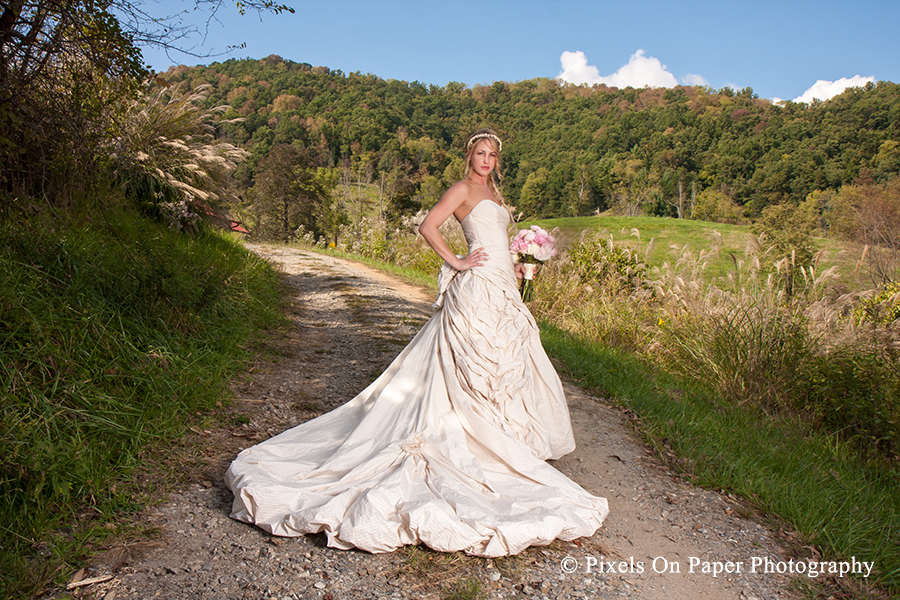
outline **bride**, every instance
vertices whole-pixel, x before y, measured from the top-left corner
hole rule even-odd
[[[232,517],[258,526],[277,536],[294,536],[325,531],[330,547],[386,553],[407,544],[424,544],[433,549],[493,557],[518,553],[529,546],[593,535],[608,513],[607,500],[592,495],[543,461],[571,453],[575,446],[563,388],[541,345],[535,321],[519,296],[515,267],[508,249],[509,212],[498,189],[501,140],[493,130],[483,129],[471,134],[466,145],[466,177],[447,191],[421,224],[420,233],[445,262],[441,271],[436,313],[382,375],[347,404],[241,452],[226,472],[226,483],[235,495]],[[461,223],[470,250],[466,257],[456,257],[437,230],[451,214]]]

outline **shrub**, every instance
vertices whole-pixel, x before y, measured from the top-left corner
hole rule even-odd
[[[880,283],[897,280],[900,273],[900,177],[896,177],[881,185],[871,184],[865,185],[845,186],[832,198],[827,215],[835,234],[848,241],[858,243],[866,247],[866,259],[874,281]]]
[[[740,206],[735,203],[734,199],[723,191],[707,188],[697,195],[692,208],[691,219],[721,223],[739,223],[743,220]]]
[[[781,204],[769,206],[763,209],[761,217],[751,226],[751,230],[759,236],[758,240],[761,247],[760,263],[763,270],[775,274],[783,291],[789,296],[793,295],[798,287],[802,285],[803,271],[813,264],[816,251],[812,236],[815,222],[809,211],[803,211],[792,205]]]
[[[852,440],[859,449],[888,456],[896,456],[900,451],[900,364],[896,352],[885,352],[882,343],[860,343],[856,341],[812,354],[798,366],[801,372],[791,393],[797,402],[797,408],[809,416],[814,424],[829,432],[839,432],[842,438]]]
[[[615,290],[628,291],[643,287],[647,271],[647,265],[638,258],[636,251],[620,245],[616,245],[612,238],[604,240],[589,235],[569,250],[570,264],[583,284],[595,284]]]
[[[857,325],[862,325],[867,323],[879,325],[888,325],[900,318],[900,283],[888,283],[881,290],[865,299],[852,313],[852,320]]]

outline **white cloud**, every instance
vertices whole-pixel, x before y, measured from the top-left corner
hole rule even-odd
[[[794,102],[798,102],[811,103],[814,99],[823,100],[827,100],[841,93],[846,89],[852,87],[863,87],[866,83],[875,81],[874,77],[863,77],[858,74],[851,78],[842,78],[836,81],[818,80],[813,86],[808,89],[800,96],[794,99]]]
[[[657,58],[645,56],[644,50],[639,49],[630,58],[627,64],[623,65],[618,71],[608,76],[601,76],[597,67],[588,64],[587,58],[582,51],[571,52],[567,51],[563,52],[560,58],[562,70],[558,77],[564,81],[575,84],[602,84],[618,88],[632,87],[637,88],[648,87],[673,87],[678,85],[678,81]],[[695,75],[689,75],[684,79],[693,78],[704,79]]]
[[[682,79],[682,84],[690,86],[701,86],[708,87],[709,85],[708,81],[700,75],[694,74],[686,74]]]
[[[587,64],[587,59],[584,53],[580,51],[572,52],[564,51],[560,58],[562,70],[558,78],[570,83],[579,84],[586,83],[590,84],[599,83],[602,79],[597,68]]]

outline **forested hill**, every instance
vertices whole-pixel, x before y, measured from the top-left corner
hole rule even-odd
[[[208,66],[172,68],[165,76],[169,81],[212,85],[210,105],[229,105],[223,119],[245,118],[240,122],[220,125],[220,136],[251,149],[252,157],[237,173],[240,185],[250,187],[258,161],[276,144],[290,143],[311,149],[323,165],[364,173],[367,181],[393,181],[395,207],[407,210],[432,204],[447,185],[461,175],[462,146],[467,133],[481,126],[495,127],[504,139],[504,191],[509,201],[530,217],[583,214],[616,206],[626,212],[676,216],[688,197],[710,189],[725,196],[752,218],[768,205],[805,199],[810,192],[859,181],[880,182],[897,175],[900,165],[900,87],[888,81],[849,90],[831,100],[810,105],[788,102],[778,105],[757,97],[748,87],[738,92],[686,86],[669,89],[644,89],[573,86],[546,79],[472,86],[452,82],[444,87],[384,79],[369,74],[345,73],[271,56],[261,60],[230,60]]]

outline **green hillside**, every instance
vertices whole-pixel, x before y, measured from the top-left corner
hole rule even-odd
[[[528,218],[576,216],[612,209],[653,216],[689,215],[688,202],[709,203],[711,195],[720,194],[749,217],[756,217],[764,207],[785,202],[800,203],[814,190],[836,189],[857,181],[881,183],[900,171],[900,87],[888,81],[849,90],[831,100],[810,105],[788,102],[776,105],[757,97],[750,88],[739,91],[682,86],[671,89],[626,89],[564,85],[550,78],[472,86],[452,83],[442,87],[338,71],[272,56],[262,60],[231,60],[206,66],[173,68],[164,75],[171,82],[189,86],[209,85],[209,106],[225,106],[224,120],[242,119],[219,127],[219,136],[250,149],[252,157],[237,173],[238,184],[249,189],[254,184],[259,160],[278,144],[291,144],[311,150],[321,166],[332,167],[379,184],[389,180],[396,184],[388,206],[393,214],[431,205],[461,174],[462,145],[466,135],[479,126],[494,126],[504,139],[504,195]]]

